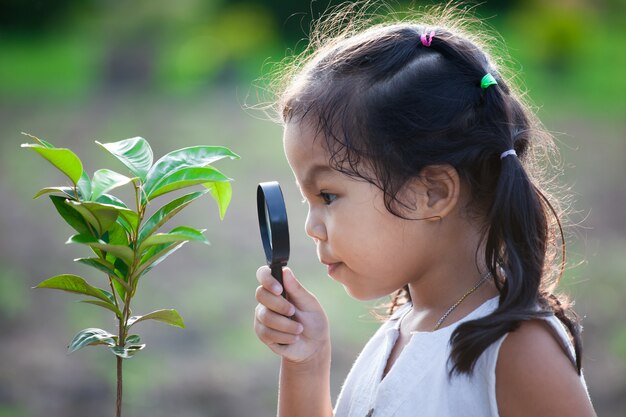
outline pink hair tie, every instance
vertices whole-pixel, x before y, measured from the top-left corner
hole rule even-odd
[[[421,44],[427,47],[430,47],[431,45],[432,40],[435,34],[434,30],[429,33],[431,34],[423,34],[420,36]]]

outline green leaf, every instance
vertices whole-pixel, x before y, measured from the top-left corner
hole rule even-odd
[[[132,265],[134,254],[132,249],[128,246],[107,244],[106,242],[98,239],[91,235],[77,234],[78,235],[71,236],[66,243],[75,243],[84,244],[110,253],[121,259],[128,266]]]
[[[202,184],[208,182],[215,182],[230,181],[231,179],[227,177],[215,168],[209,167],[204,167],[194,168],[182,168],[162,178],[150,191],[146,191],[147,199],[151,200],[163,194],[180,189],[195,185]]]
[[[132,181],[132,179],[116,172],[106,169],[100,169],[94,173],[92,184],[92,194],[90,200],[95,201],[102,195],[110,191],[111,190],[127,184]]]
[[[131,225],[121,216],[119,216],[117,220],[117,223],[123,228],[125,232],[128,236],[132,236],[134,232],[134,231]]]
[[[95,142],[112,154],[126,166],[136,176],[145,181],[148,172],[153,162],[153,153],[151,147],[145,139],[140,137],[136,137],[120,141],[103,144],[97,141]]]
[[[129,359],[133,357],[137,352],[143,349],[147,345],[143,344],[131,344],[124,347],[114,346],[109,348],[115,355],[120,357],[124,359]]]
[[[43,281],[33,288],[43,288],[56,289],[74,293],[86,295],[94,297],[106,302],[113,304],[111,299],[112,295],[107,291],[94,287],[89,284],[82,278],[78,276],[70,274],[62,274]]]
[[[118,219],[119,220],[123,219],[124,223],[120,223],[125,227],[130,227],[132,232],[136,231],[138,227],[139,219],[138,214],[132,210],[119,208],[118,209],[119,216]]]
[[[127,233],[124,227],[118,222],[111,227],[107,232],[102,235],[102,240],[109,244],[129,246],[129,241]],[[122,218],[118,217],[118,221]]]
[[[127,290],[130,288],[124,278],[120,271],[115,268],[114,264],[100,258],[78,258],[74,260],[74,261],[90,266],[106,274],[110,277],[115,280]]]
[[[204,167],[214,162],[226,157],[233,159],[239,159],[239,156],[227,148],[219,146],[194,146],[173,151],[165,155],[157,161],[148,173],[144,189],[148,195],[153,189],[162,179],[170,174],[183,168],[198,167]]]
[[[120,271],[120,272],[123,277],[127,277],[128,275],[128,265],[127,265],[120,259],[116,257],[113,263],[116,269]]]
[[[123,319],[123,315],[121,311],[115,305],[105,302],[98,300],[82,300],[81,303],[85,303],[94,305],[99,306],[111,311],[116,314],[116,315],[119,319]]]
[[[123,201],[116,197],[112,195],[108,194],[104,194],[94,200],[96,201],[94,202],[111,205],[123,208],[128,208],[126,204]]]
[[[127,289],[129,286],[126,280],[128,278],[123,278],[124,284],[122,284],[117,280],[113,280],[113,285],[115,292],[119,295],[122,300],[126,299]],[[115,257],[114,264],[116,270],[120,271],[121,277],[128,277],[128,266],[120,259],[109,254],[107,254],[107,257]]]
[[[113,206],[109,206],[93,202],[79,202],[70,200],[66,200],[66,203],[71,206],[82,215],[85,220],[95,227],[99,235],[101,235],[109,229],[117,220],[119,213],[119,208]]]
[[[127,292],[126,287],[121,284],[118,280],[113,280],[112,284],[116,293],[120,296],[120,299],[125,300]]]
[[[48,148],[55,148],[55,146],[48,142],[44,140],[30,134],[23,132],[21,132],[21,134],[29,137],[36,140],[41,145]]]
[[[153,233],[180,211],[196,199],[207,193],[208,189],[196,192],[190,193],[176,199],[164,205],[151,216],[141,227],[138,240],[140,242]]]
[[[115,270],[115,266],[109,262],[100,258],[78,258],[73,261],[90,266],[108,275],[113,275],[117,276],[117,272]]]
[[[128,208],[125,203],[116,197],[108,194],[104,194],[97,199],[96,202],[110,205],[126,209],[129,211],[124,210],[120,211],[120,215],[117,220],[117,221],[124,229],[129,236],[134,233],[137,226],[138,220],[138,215],[133,211]],[[127,217],[130,220],[126,220]]]
[[[147,274],[150,270],[156,266],[177,250],[189,241],[183,241],[176,244],[172,243],[168,244],[153,246],[143,255],[138,270],[138,276]]]
[[[134,316],[130,317],[127,323],[127,330],[133,325],[139,322],[147,320],[154,320],[166,323],[175,326],[183,328],[185,327],[184,322],[182,318],[176,310],[170,309],[165,309],[161,310],[158,310],[142,316]]]
[[[92,345],[106,345],[110,347],[115,346],[118,337],[104,330],[96,328],[88,328],[83,330],[76,334],[76,335],[70,343],[68,347],[69,353],[74,352],[84,347]]]
[[[92,191],[92,184],[90,179],[88,175],[84,172],[83,172],[77,184],[77,187],[83,200],[87,201],[91,199]]]
[[[149,237],[143,242],[141,244],[139,248],[139,253],[141,253],[147,248],[151,246],[182,241],[199,241],[206,244],[210,244],[203,234],[204,230],[197,230],[197,229],[185,226],[180,226],[173,229],[168,233],[161,233],[155,234]]]
[[[208,183],[204,183],[203,185],[208,188],[211,194],[218,204],[219,209],[220,219],[223,220],[228,207],[231,200],[232,194],[232,188],[230,182],[212,182]]]
[[[86,220],[87,220],[100,230],[102,226],[101,234],[112,228],[119,215],[124,221],[133,231],[137,229],[139,221],[137,213],[131,209],[125,208],[115,204],[107,204],[93,201],[95,202],[71,202],[72,206],[76,207],[80,212],[80,209],[76,206],[83,206],[89,213],[84,214]]]
[[[91,182],[87,174],[83,171],[76,185],[81,195],[84,200],[89,200],[91,195]],[[47,148],[53,149],[56,147],[50,143],[36,137],[32,135],[22,132],[22,134],[31,137],[37,141],[43,146]],[[71,196],[74,197],[74,193],[72,192]]]
[[[88,224],[80,213],[70,205],[66,204],[67,199],[61,196],[51,195],[50,198],[58,212],[65,221],[74,229],[81,234],[90,234],[91,232]]]
[[[42,145],[34,144],[22,144],[21,148],[29,148],[38,153],[67,176],[75,184],[77,184],[83,173],[83,167],[79,158],[71,150],[64,148],[50,148]]]
[[[61,193],[65,196],[63,198],[76,199],[73,187],[47,187],[40,190],[32,199],[36,199],[41,196],[46,194],[55,193]]]
[[[124,219],[123,220],[125,223],[120,224],[126,228],[126,226],[130,227],[133,232],[137,229],[139,221],[138,214],[134,211],[116,204],[112,204],[98,203],[94,202],[92,203],[85,203],[89,206],[97,204],[101,207],[115,208],[119,214],[118,220]]]
[[[113,294],[104,289],[100,289],[101,292],[105,294],[105,295],[109,300],[113,305],[115,303]]]

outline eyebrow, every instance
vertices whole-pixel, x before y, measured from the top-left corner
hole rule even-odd
[[[296,181],[296,184],[300,187],[307,187],[312,185],[317,177],[324,174],[332,173],[334,170],[327,165],[315,164],[308,170],[301,184]]]

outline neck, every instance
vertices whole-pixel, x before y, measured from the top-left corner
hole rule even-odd
[[[433,263],[430,269],[423,272],[418,279],[408,285],[413,307],[413,330],[431,330],[444,314],[481,280],[488,269],[483,265],[484,251],[480,244],[481,239],[479,233],[463,233],[457,235],[452,246],[448,245],[445,250],[437,249],[438,253],[447,253],[445,258]],[[487,300],[499,294],[493,282],[493,278],[489,276],[482,285],[464,299],[445,321],[442,328],[456,321],[475,309]],[[450,242],[449,238],[443,241]]]
[[[477,284],[486,273],[486,269],[479,269],[475,267],[472,269],[455,269],[448,271],[439,271],[439,273],[433,273],[426,279],[421,280],[419,283],[413,283],[409,284],[409,291],[415,311],[423,311],[425,312],[441,310],[446,310],[467,292]],[[472,293],[478,295],[472,298],[482,298],[486,295],[487,299],[499,294],[493,283],[493,279],[489,276],[486,281],[477,289]]]
[[[450,294],[442,294],[436,303],[431,298],[427,304],[422,301],[424,299],[423,295],[416,300],[412,297],[418,292],[413,285],[409,287],[412,298],[413,308],[409,316],[406,320],[409,331],[431,331],[446,327],[461,319],[488,300],[499,294],[490,275],[485,275],[481,276],[477,276],[477,279],[466,287],[462,289],[457,286],[451,286],[450,290]]]

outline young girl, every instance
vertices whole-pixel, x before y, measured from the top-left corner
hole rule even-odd
[[[283,417],[328,416],[345,417],[434,416],[595,416],[582,374],[580,328],[563,300],[552,293],[562,269],[555,249],[565,250],[557,208],[540,186],[536,158],[551,139],[487,53],[480,36],[469,36],[442,17],[437,24],[387,23],[321,40],[314,54],[308,54],[282,92],[279,103],[284,129],[284,150],[309,209],[305,231],[315,242],[320,263],[327,265],[329,276],[343,285],[351,297],[366,301],[393,294],[390,316],[361,352],[348,375],[333,410],[330,389],[331,345],[327,317],[318,301],[286,267],[283,282],[288,298],[280,297],[283,290],[266,267],[259,268],[255,330],[260,340],[282,357],[278,415]]]

